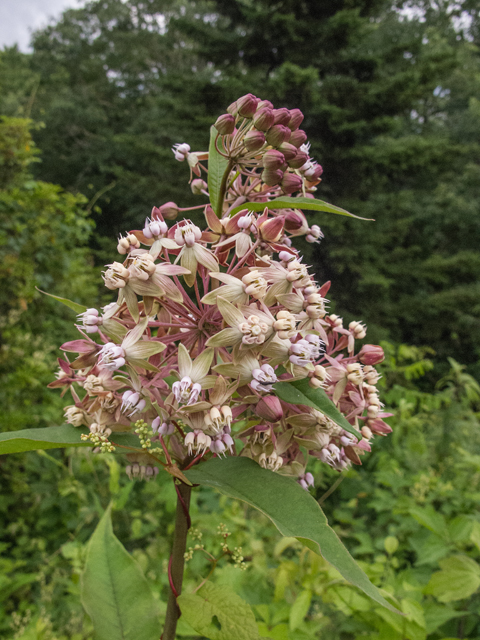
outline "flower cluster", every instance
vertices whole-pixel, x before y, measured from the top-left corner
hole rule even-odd
[[[103,452],[114,449],[116,433],[136,433],[140,443],[127,454],[129,477],[154,478],[160,465],[181,470],[212,456],[248,456],[267,469],[294,476],[305,490],[314,484],[312,475],[305,470],[310,456],[340,471],[359,462],[374,436],[390,433],[376,388],[379,376],[374,366],[384,359],[381,347],[366,344],[356,347],[366,334],[366,327],[357,321],[345,326],[341,317],[328,313],[329,282],[320,285],[291,242],[295,236],[304,236],[308,242],[319,242],[323,236],[318,225],[309,225],[300,205],[275,207],[279,197],[297,192],[301,199],[312,197],[323,170],[310,156],[306,135],[299,127],[304,117],[300,110],[274,109],[272,104],[248,94],[238,100],[216,121],[213,142],[216,163],[224,162],[224,179],[213,194],[200,176],[207,171],[208,153],[193,153],[186,142],[173,147],[176,159],[189,162],[193,192],[210,197],[211,203],[192,208],[203,210],[206,229],[189,220],[175,221],[182,209],[171,202],[152,210],[142,229],[132,230],[118,241],[119,258],[107,266],[103,275],[106,288],[118,293],[115,301],[100,310],[91,308],[80,314],[77,327],[83,337],[63,345],[62,351],[76,355],[60,359],[60,373],[50,386],[70,390],[74,403],[64,409],[67,423],[87,429],[84,436]],[[322,389],[353,429],[347,430],[319,410],[285,401],[275,390],[278,382],[306,380],[312,389]]]

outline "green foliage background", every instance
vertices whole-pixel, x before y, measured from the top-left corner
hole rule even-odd
[[[375,583],[395,595],[406,616],[400,621],[370,603],[319,558],[290,539],[281,540],[266,519],[239,504],[202,489],[194,500],[194,522],[208,551],[219,552],[218,524],[224,521],[248,563],[244,573],[227,562],[214,571],[213,583],[232,586],[253,608],[262,636],[282,640],[321,638],[374,640],[480,638],[478,575],[480,559],[480,484],[479,410],[480,298],[478,285],[480,226],[480,90],[478,1],[417,3],[424,17],[406,20],[399,11],[406,3],[377,0],[279,0],[187,2],[183,0],[101,0],[64,13],[60,20],[34,35],[30,55],[11,48],[0,52],[0,377],[1,429],[6,430],[60,424],[62,400],[44,386],[52,379],[58,344],[74,335],[72,312],[38,293],[34,287],[93,306],[111,301],[99,285],[100,267],[111,259],[115,233],[140,226],[153,205],[172,200],[183,206],[202,202],[185,189],[188,169],[174,161],[169,147],[185,140],[195,149],[207,149],[209,126],[231,101],[250,91],[281,106],[302,108],[313,153],[326,169],[318,196],[376,222],[366,223],[324,214],[308,214],[327,236],[320,246],[301,246],[321,282],[332,278],[332,308],[347,319],[362,319],[369,327],[368,342],[382,340],[388,356],[384,368],[384,401],[395,413],[392,436],[377,440],[363,467],[352,470],[323,505],[329,520]],[[175,497],[167,477],[148,484],[129,483],[116,457],[73,451],[1,457],[0,637],[27,640],[84,640],[92,638],[92,628],[79,603],[79,577],[84,563],[86,542],[112,498],[114,532],[142,566],[164,613],[167,593],[166,573]],[[209,572],[208,561],[196,550],[187,570],[187,592]],[[316,470],[318,500],[338,477],[321,467]],[[468,30],[455,29],[455,18],[463,12],[471,18]],[[183,619],[180,635],[197,637]]]

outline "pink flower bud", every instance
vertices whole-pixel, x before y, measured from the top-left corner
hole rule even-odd
[[[292,159],[288,161],[288,164],[291,168],[298,169],[302,167],[308,159],[308,155],[304,152],[300,151],[298,151],[295,157]]]
[[[264,132],[271,128],[274,124],[274,114],[272,108],[265,107],[257,110],[253,117],[253,123],[257,130]]]
[[[291,133],[290,129],[282,125],[273,125],[266,134],[266,139],[268,143],[274,147],[279,147],[282,143],[287,141],[290,137]]]
[[[279,170],[264,170],[261,175],[262,181],[269,186],[274,186],[280,184],[284,175],[283,171]]]
[[[288,126],[291,118],[291,115],[289,110],[285,108],[279,109],[273,109],[274,119],[274,124],[278,124]]]
[[[367,425],[373,433],[380,435],[386,435],[392,432],[392,428],[380,418],[376,418],[372,420],[368,420]]]
[[[238,113],[238,108],[237,101],[232,102],[227,109],[227,112],[235,117]]]
[[[293,131],[299,128],[300,124],[304,121],[304,116],[302,112],[298,109],[293,109],[291,110],[290,111],[290,120],[288,124],[289,128]]]
[[[287,163],[295,158],[298,152],[297,148],[287,142],[285,142],[278,146],[279,152],[280,150],[283,154]]]
[[[275,170],[279,169],[286,168],[285,164],[285,156],[280,151],[274,150],[269,150],[264,153],[263,158],[263,165],[266,170]]]
[[[220,116],[217,119],[214,126],[221,135],[225,135],[232,134],[235,128],[235,119],[233,115],[227,113]]]
[[[281,182],[281,186],[284,193],[289,194],[293,193],[301,189],[303,183],[302,179],[298,176],[294,174],[290,173],[285,173]]]
[[[320,180],[320,176],[323,174],[323,170],[322,166],[312,162],[312,166],[305,171],[304,174],[308,181],[311,182],[317,182]]]
[[[308,230],[308,223],[305,216],[300,210],[295,210],[287,213],[285,221],[285,229],[290,233],[301,230]]]
[[[262,100],[258,103],[257,108],[260,109],[267,107],[273,110],[273,104],[268,100]]]
[[[247,94],[238,99],[236,103],[239,115],[246,118],[251,118],[256,111],[259,100],[253,94]]]
[[[207,183],[202,179],[197,179],[193,180],[190,186],[191,186],[192,193],[195,195],[201,195],[208,187]]]
[[[159,207],[159,211],[163,218],[168,220],[172,220],[176,218],[178,214],[179,209],[177,205],[173,202],[168,202]]]
[[[245,135],[244,140],[245,145],[249,151],[253,152],[257,151],[263,147],[265,143],[265,135],[262,131],[251,130]]]
[[[307,139],[307,135],[306,134],[303,130],[298,129],[294,131],[293,131],[290,137],[289,142],[298,148],[305,143]]]
[[[366,344],[362,346],[358,356],[361,363],[365,365],[374,365],[380,363],[384,360],[385,356],[382,347],[375,345]]]
[[[283,416],[284,412],[281,404],[279,400],[276,396],[266,396],[259,401],[256,406],[255,409],[256,414],[269,422],[278,422]]]
[[[274,242],[278,241],[281,236],[283,232],[285,216],[278,216],[264,222],[260,225],[259,229],[262,239],[268,242]]]

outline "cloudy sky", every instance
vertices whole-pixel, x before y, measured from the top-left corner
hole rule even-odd
[[[82,0],[0,0],[0,49],[6,45],[10,46],[17,43],[22,51],[28,51],[28,47],[30,39],[30,35],[33,30],[46,25],[51,17],[58,17],[65,8],[77,7],[83,3]]]

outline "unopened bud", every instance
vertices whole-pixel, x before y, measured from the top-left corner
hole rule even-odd
[[[278,148],[283,154],[287,163],[294,159],[296,157],[297,153],[297,148],[287,142],[283,142]]]
[[[173,202],[168,202],[159,207],[159,211],[163,217],[168,220],[172,220],[176,218],[178,214],[179,209],[177,205]]]
[[[294,158],[288,161],[289,166],[294,169],[298,169],[302,167],[305,163],[307,161],[308,157],[306,153],[301,151],[298,151],[294,157]]]
[[[293,193],[301,189],[303,184],[302,179],[298,176],[294,174],[290,173],[285,173],[281,182],[281,186],[284,193],[289,194]]]
[[[290,129],[282,125],[275,125],[270,128],[266,134],[266,139],[268,143],[274,147],[279,147],[282,143],[287,142],[290,137],[291,133]]]
[[[308,228],[308,223],[305,216],[300,210],[294,210],[286,214],[285,225],[285,229],[290,233],[301,231],[299,230],[306,231]]]
[[[247,118],[251,118],[256,111],[259,100],[254,95],[250,94],[246,94],[237,100],[236,105],[238,110],[238,114],[243,117]]]
[[[191,182],[191,189],[193,194],[196,195],[201,195],[208,187],[207,183],[204,180],[200,179],[196,179]]]
[[[300,124],[302,123],[304,119],[304,115],[303,114],[299,109],[295,108],[295,109],[290,110],[290,120],[288,124],[289,128],[293,131],[299,128]]]
[[[265,132],[269,130],[274,124],[274,114],[272,109],[268,107],[264,107],[257,110],[253,117],[253,123],[257,130]]]
[[[221,135],[227,135],[232,134],[235,128],[235,119],[233,115],[228,113],[220,116],[217,119],[214,126]]]
[[[276,242],[281,236],[283,232],[284,224],[284,216],[278,216],[262,223],[259,227],[259,229],[262,239],[268,242]]]
[[[253,152],[257,151],[263,147],[265,143],[265,135],[262,131],[251,130],[245,135],[244,140],[245,145],[249,151]]]
[[[262,418],[270,422],[278,422],[283,416],[284,411],[283,410],[279,399],[275,396],[266,396],[259,401],[256,406],[255,409],[256,414]]]
[[[280,184],[284,175],[283,171],[279,170],[264,170],[261,175],[262,181],[269,186],[274,186]]]
[[[307,139],[307,135],[306,134],[303,130],[299,129],[292,131],[291,137],[290,135],[289,143],[293,145],[297,148],[299,148],[305,143]],[[308,160],[308,156],[307,154],[307,158]]]
[[[276,150],[267,150],[263,155],[262,161],[264,169],[271,170],[286,169],[285,156],[280,151]]]
[[[385,357],[383,349],[380,346],[367,344],[368,345],[363,345],[358,355],[359,359],[362,364],[369,365],[374,365],[382,362]]]
[[[278,124],[288,126],[291,119],[291,114],[289,110],[285,108],[282,108],[273,110],[274,118],[274,124]]]
[[[258,109],[267,108],[274,110],[273,109],[273,104],[268,100],[262,100],[258,103],[257,107]]]
[[[237,101],[234,101],[234,102],[230,104],[228,108],[226,110],[227,112],[235,117],[238,113],[238,110]]]

